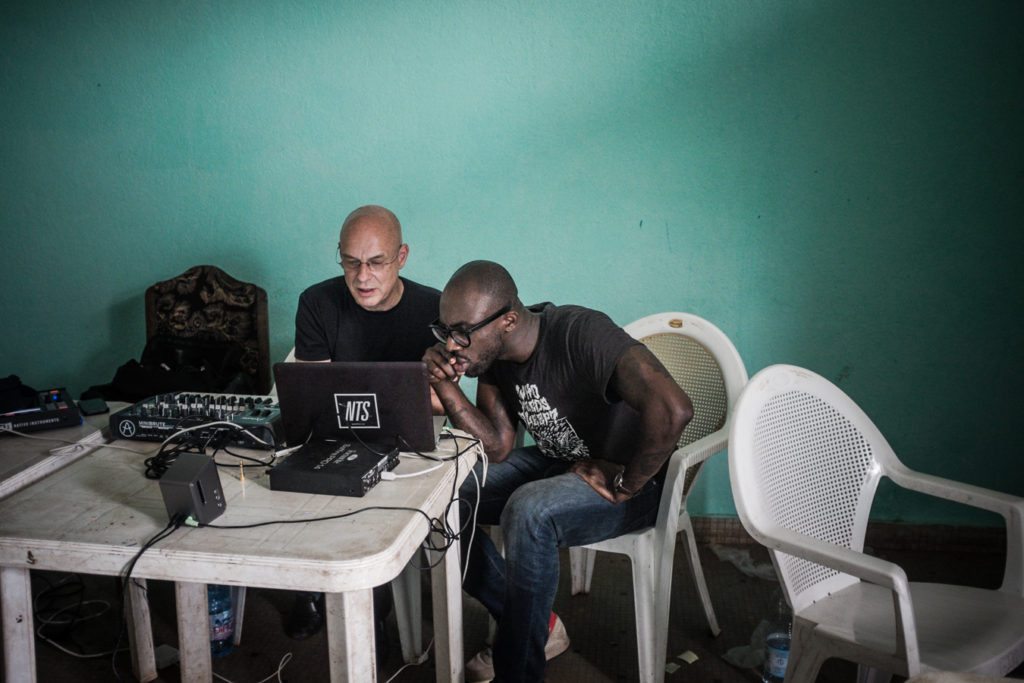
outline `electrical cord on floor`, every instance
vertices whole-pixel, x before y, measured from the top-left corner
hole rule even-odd
[[[275,678],[276,678],[279,683],[284,683],[282,676],[283,669],[292,659],[292,652],[287,652],[280,660],[277,668],[273,673],[257,682],[255,683],[265,683]],[[231,680],[220,674],[213,672],[213,677],[226,682],[224,683],[233,683]]]
[[[412,666],[418,666],[423,664],[428,660],[430,651],[433,645],[434,640],[432,638],[424,649],[424,651],[415,661],[406,663],[399,668],[393,675],[384,681],[384,683],[392,683],[402,671]]]
[[[36,626],[35,635],[41,640],[70,656],[82,659],[94,659],[114,654],[114,650],[92,653],[83,652],[72,637],[73,632],[79,624],[102,617],[110,611],[111,607],[109,602],[102,600],[87,600],[83,598],[85,590],[81,577],[76,574],[65,575],[55,585],[43,574],[38,574],[39,578],[47,583],[47,587],[39,591],[33,599],[33,619]],[[55,638],[67,639],[77,647],[78,651],[72,650],[57,642]],[[66,604],[60,605],[64,600],[72,600]],[[58,629],[58,633],[51,632]]]

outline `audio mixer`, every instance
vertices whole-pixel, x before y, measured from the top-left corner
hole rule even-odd
[[[109,423],[111,434],[118,438],[152,441],[163,441],[182,429],[194,428],[188,433],[201,441],[214,440],[222,435],[216,445],[263,449],[274,449],[279,431],[280,413],[276,398],[269,396],[184,392],[155,395],[110,415]],[[240,430],[215,422],[228,422],[247,430],[263,442],[252,438]]]

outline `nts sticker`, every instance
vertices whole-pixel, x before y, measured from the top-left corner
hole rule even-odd
[[[380,424],[377,399],[377,394],[335,394],[336,409],[339,428],[364,429],[380,429]]]

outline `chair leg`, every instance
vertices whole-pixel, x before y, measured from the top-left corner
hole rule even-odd
[[[590,590],[597,551],[581,547],[571,547],[569,551],[571,576],[571,595],[588,594]]]
[[[398,625],[402,655],[404,663],[412,663],[418,660],[423,653],[422,634],[421,572],[415,565],[418,559],[418,554],[410,561],[399,575],[391,583],[396,620]]]
[[[712,635],[717,637],[721,631],[713,607],[701,564],[690,518],[687,514],[680,521],[680,528],[685,535],[691,574],[697,591]]]
[[[631,555],[635,609],[639,672],[639,680],[643,683],[662,683],[664,679],[664,663],[659,661],[662,639],[657,632],[656,603],[666,596],[655,596],[655,571],[652,552],[641,550]]]
[[[803,628],[798,620],[794,620],[787,669],[785,676],[785,683],[814,683],[821,667],[828,655],[820,648],[815,646],[813,635],[813,624]]]

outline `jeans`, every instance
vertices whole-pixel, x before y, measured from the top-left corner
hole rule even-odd
[[[497,621],[498,629],[493,651],[496,681],[536,683],[543,680],[545,664],[544,648],[548,637],[548,625],[559,577],[559,548],[583,545],[654,525],[663,483],[659,477],[651,480],[630,499],[616,505],[605,500],[580,477],[567,471],[572,463],[544,456],[536,446],[513,450],[504,462],[489,465],[486,484],[481,490],[476,523],[488,525],[500,524],[504,545],[504,558],[496,549],[490,538],[478,528],[470,545],[468,530],[463,533],[462,552],[466,575],[464,590],[483,604]],[[460,488],[459,497],[471,506],[478,500],[476,482],[471,475]],[[478,478],[483,476],[480,462],[474,467]],[[472,514],[463,506],[463,515]]]

